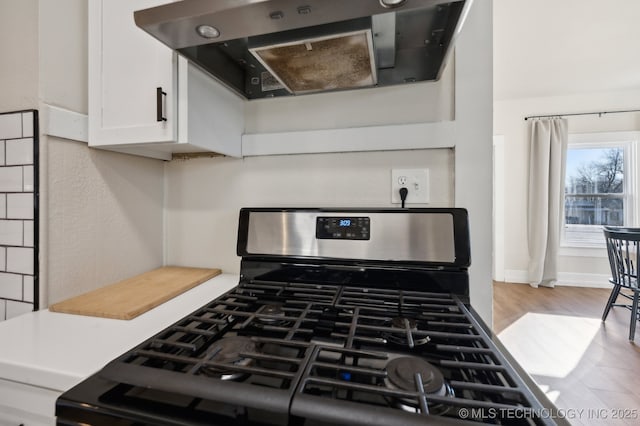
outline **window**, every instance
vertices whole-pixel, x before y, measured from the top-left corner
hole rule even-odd
[[[621,226],[629,226],[633,223],[634,203],[633,189],[634,185],[635,142],[637,133],[619,133],[575,134],[569,136],[566,165],[565,184],[564,228],[561,242],[563,246],[578,247],[604,247],[602,225]]]

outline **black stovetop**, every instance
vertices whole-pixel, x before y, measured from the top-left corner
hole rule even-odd
[[[481,416],[495,424],[549,424],[548,420],[536,416],[543,408],[522,380],[496,348],[468,308],[455,294],[333,284],[247,279],[232,290],[201,308],[109,364],[97,375],[65,394],[58,404],[59,417],[88,423],[101,421],[86,415],[113,415],[144,424],[225,424],[232,421],[238,424],[351,424],[386,425],[398,422],[405,424],[438,424]],[[277,268],[263,275],[269,277],[280,274],[300,276],[302,266],[278,264]],[[348,281],[346,271],[324,271]],[[421,271],[426,277],[447,275],[441,271]],[[242,266],[247,270],[257,267],[264,271],[264,263]],[[421,374],[421,382],[413,376]]]
[[[239,285],[113,361],[58,399],[56,409],[59,424],[258,425],[404,425],[488,423],[506,425],[555,425],[527,382],[496,346],[469,304],[468,239],[466,232],[466,212],[452,208],[456,232],[432,230],[456,240],[455,252],[418,245],[427,260],[451,253],[450,263],[381,261],[374,257],[383,252],[378,247],[366,252],[369,259],[306,258],[290,255],[291,250],[308,251],[309,244],[300,244],[298,236],[285,235],[282,242],[275,239],[274,250],[290,250],[287,255],[249,254],[248,246],[264,248],[264,241],[274,242],[273,235],[266,232],[258,238],[250,234],[249,212],[241,212],[238,250],[243,256]],[[362,244],[386,244],[394,239],[376,224],[399,218],[397,209],[384,218],[377,209],[358,238],[371,235],[371,242],[346,242],[359,250]],[[275,235],[292,233],[291,223],[299,223],[296,211],[287,210],[287,220],[265,220],[264,228],[284,223],[289,227]],[[335,222],[354,220],[369,212],[360,210],[355,213],[318,212]],[[329,247],[338,254],[345,234],[337,231],[338,239],[311,247],[319,252]],[[420,209],[413,214],[437,214],[439,223],[449,223],[446,209]],[[299,234],[315,245],[315,233],[299,230]],[[413,221],[432,226],[420,216]],[[300,215],[310,222],[308,209]],[[326,219],[317,222],[326,227]]]

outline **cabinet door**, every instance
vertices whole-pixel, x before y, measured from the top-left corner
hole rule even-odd
[[[89,145],[97,146],[158,142],[172,142],[177,140],[177,55],[134,24],[133,11],[171,2],[167,0],[91,0],[89,6]],[[163,120],[157,121],[157,87],[162,89],[161,102]]]
[[[56,424],[55,415],[55,402],[62,392],[30,385],[0,378],[0,425],[54,426]],[[34,370],[32,370],[34,375],[38,373]]]

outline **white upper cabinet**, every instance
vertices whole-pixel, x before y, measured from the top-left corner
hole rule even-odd
[[[171,50],[135,26],[133,19],[133,9],[155,6],[159,1],[143,1],[107,0],[89,2],[90,30],[89,38],[90,50],[89,69],[91,137],[93,145],[157,142],[171,142],[177,139],[176,113],[178,88],[177,81],[177,57]],[[159,87],[166,95],[166,99],[162,99],[164,121],[157,121],[156,91]]]
[[[135,25],[133,11],[169,2],[166,0],[91,0],[89,7],[89,145],[156,158],[169,159],[172,152],[215,152],[232,156],[241,156],[241,139],[244,128],[244,101]]]

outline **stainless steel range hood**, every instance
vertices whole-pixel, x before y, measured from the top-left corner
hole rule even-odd
[[[208,0],[184,0],[135,12],[134,17],[137,25],[208,72],[228,87],[247,99],[304,94],[369,87],[378,87],[439,79],[472,0]]]

